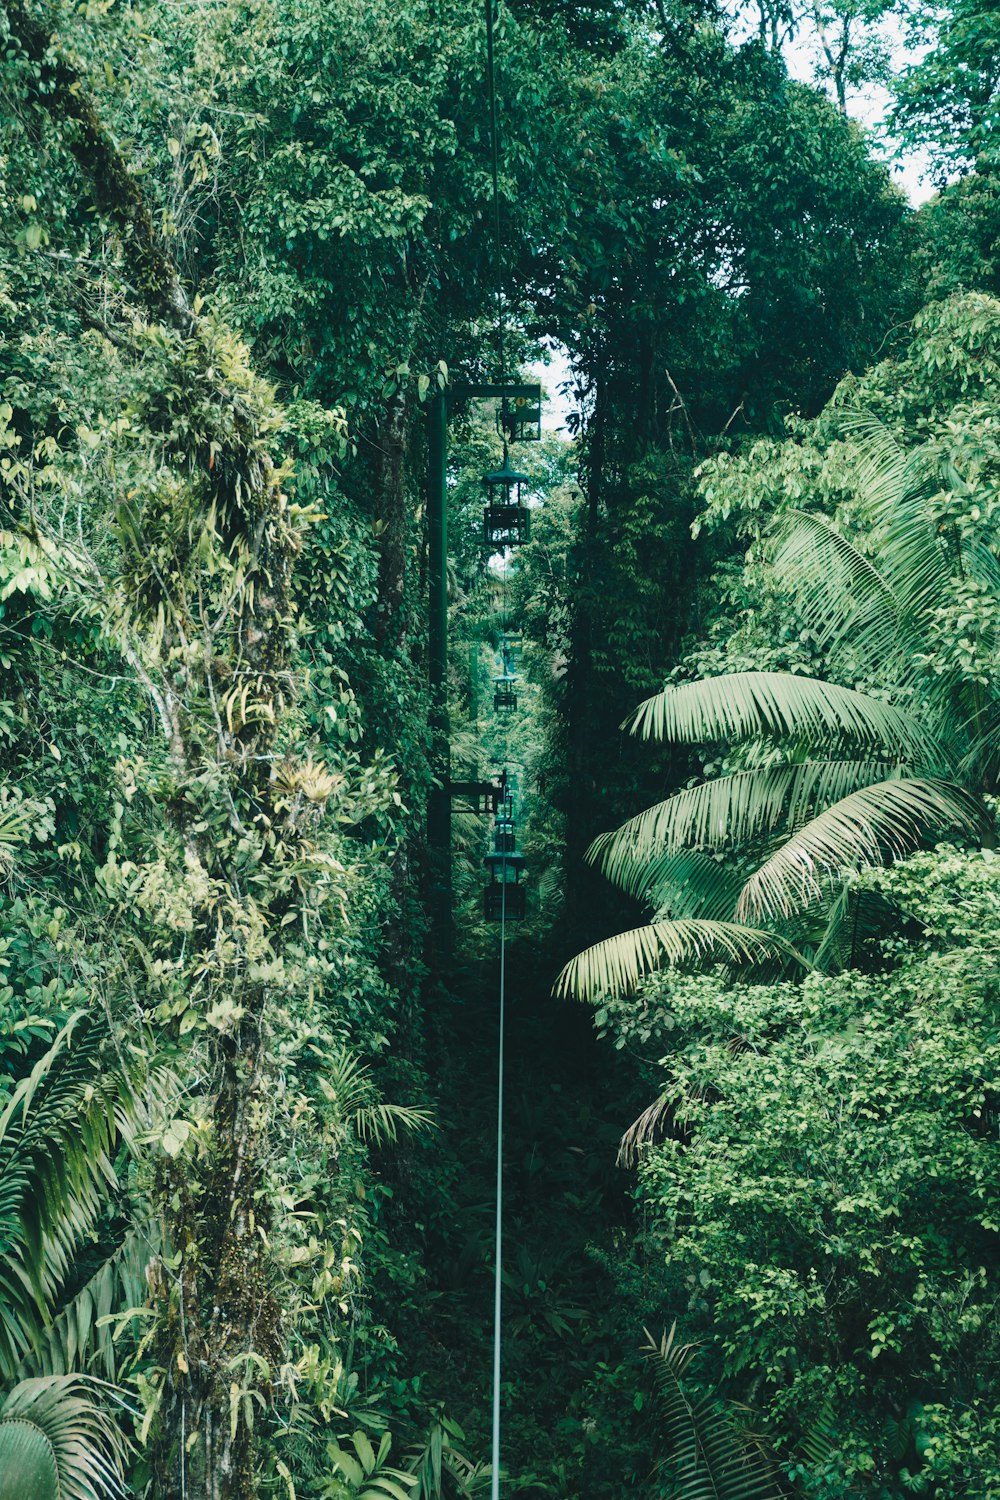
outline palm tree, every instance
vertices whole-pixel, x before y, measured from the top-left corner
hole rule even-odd
[[[0,1500],[103,1500],[124,1494],[122,1479],[125,1445],[117,1426],[94,1398],[88,1382],[79,1376],[50,1376],[21,1381],[0,1404]]]
[[[116,1184],[111,1156],[117,1141],[127,1130],[133,1104],[131,1085],[120,1067],[105,1064],[103,1028],[80,1013],[70,1019],[32,1070],[14,1089],[0,1118],[0,1387],[8,1390],[0,1402],[0,1500],[99,1500],[122,1493],[125,1444],[117,1426],[98,1402],[98,1381],[65,1370],[70,1360],[108,1352],[110,1330],[97,1328],[98,1318],[113,1308],[115,1290],[123,1284],[139,1302],[141,1279],[121,1252],[53,1318],[53,1314],[81,1239],[95,1227],[107,1191]]]
[[[561,989],[593,998],[626,992],[661,964],[720,958],[741,964],[814,964],[825,969],[851,962],[860,908],[845,899],[845,874],[902,856],[933,835],[983,836],[990,824],[981,793],[996,786],[1000,751],[1000,679],[990,665],[1000,659],[1000,562],[988,530],[977,522],[988,510],[988,497],[978,496],[975,455],[963,458],[964,478],[953,455],[925,447],[907,455],[874,419],[856,412],[843,418],[855,441],[870,530],[863,542],[852,539],[826,518],[796,511],[781,518],[771,542],[775,569],[793,586],[803,625],[814,633],[829,662],[870,685],[867,692],[792,673],[743,672],[667,688],[644,702],[625,725],[645,738],[694,745],[727,745],[739,769],[677,793],[595,841],[588,854],[608,876],[651,908],[652,922],[587,949],[560,976]],[[955,630],[966,632],[951,654],[946,643]]]

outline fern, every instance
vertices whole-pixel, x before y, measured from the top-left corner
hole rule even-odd
[[[670,1500],[779,1500],[783,1493],[774,1464],[761,1445],[741,1434],[733,1411],[723,1406],[713,1394],[689,1395],[682,1378],[695,1351],[693,1346],[676,1343],[676,1325],[656,1343],[647,1332],[647,1355],[654,1363],[660,1395],[664,1430],[673,1483]]]

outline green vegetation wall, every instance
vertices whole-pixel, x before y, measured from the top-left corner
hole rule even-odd
[[[496,360],[482,14],[464,1],[259,0],[85,5],[14,0],[0,11],[0,1228],[0,1439],[49,1455],[71,1500],[115,1489],[172,1500],[471,1494],[481,1482],[482,1403],[442,1352],[426,1247],[457,1244],[453,1206],[478,1192],[456,1121],[475,1140],[486,1114],[479,1098],[458,1103],[448,998],[427,996],[423,821],[430,779],[424,626],[423,405],[448,374],[494,376]],[[914,216],[858,128],[757,39],[743,45],[708,7],[549,3],[500,9],[500,216],[512,367],[552,340],[567,352],[580,417],[574,450],[544,444],[534,463],[548,500],[508,587],[527,634],[524,731],[537,793],[530,837],[546,882],[530,927],[532,983],[617,917],[580,856],[591,837],[706,765],[671,747],[639,754],[617,726],[688,655],[688,675],[725,659],[813,666],[822,655],[745,550],[780,510],[785,476],[801,469],[819,510],[842,503],[827,404],[838,383],[920,442],[957,423],[991,476],[996,270],[991,17],[959,3],[899,92],[898,129],[965,175]],[[992,1189],[987,1159],[991,950],[963,965],[955,934],[936,921],[868,937],[869,972],[762,991],[699,978],[602,1017],[638,1065],[615,1074],[579,1045],[598,1104],[561,1119],[557,1224],[597,1269],[578,1301],[555,1254],[522,1259],[519,1371],[576,1380],[572,1419],[550,1389],[515,1450],[526,1494],[612,1496],[647,1477],[662,1441],[626,1348],[643,1321],[686,1313],[733,1393],[756,1403],[793,1481],[806,1430],[844,1438],[839,1458],[802,1460],[814,1493],[933,1476],[942,1496],[988,1477]],[[799,1106],[809,1150],[829,1151],[824,1078],[847,1093],[855,1035],[910,1163],[932,1163],[940,1185],[903,1203],[870,1135],[740,1292],[732,1271],[772,1204],[748,1201],[739,1238],[723,1213],[736,1161],[780,1198],[791,1191],[787,1121]],[[469,421],[457,426],[453,614],[478,631],[494,604],[472,481],[493,440]],[[693,1119],[642,1158],[640,1247],[632,1255],[609,1118],[684,1084]],[[953,854],[892,877],[900,905],[990,902],[989,864]],[[482,1340],[472,1303],[485,1252],[473,1235],[450,1305],[460,1353]],[[988,601],[978,596],[971,663],[937,655],[940,673],[993,674]],[[801,1272],[824,1214],[837,1266],[834,1291]],[[451,683],[470,753],[483,744],[464,666]],[[785,1121],[741,1144],[732,1097]],[[832,1059],[796,1104],[804,1051]],[[593,1146],[602,1165],[578,1195],[574,1154]],[[781,1288],[795,1292],[795,1355],[783,1344]],[[773,1043],[773,1095],[746,1060]],[[926,297],[941,297],[912,340],[902,329]],[[940,998],[940,1053],[921,1006]],[[932,1209],[950,1232],[924,1233]]]

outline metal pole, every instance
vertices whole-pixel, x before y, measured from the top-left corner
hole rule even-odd
[[[506,913],[507,866],[505,849],[501,872],[502,879],[498,1035],[496,1174],[495,1203],[493,1364],[491,1472],[491,1500],[499,1500],[500,1491],[502,1306],[503,1194],[504,1092],[505,1053]]]
[[[432,864],[432,936],[438,965],[450,956],[452,920],[450,757],[448,701],[447,598],[447,396],[443,390],[431,398],[428,413],[428,478],[427,493],[429,613],[428,645],[434,775],[441,784],[431,790],[428,807],[428,839]]]

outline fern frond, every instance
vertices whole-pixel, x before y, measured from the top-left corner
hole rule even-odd
[[[781,1492],[774,1464],[759,1445],[742,1438],[733,1415],[710,1393],[688,1396],[682,1379],[694,1351],[693,1346],[676,1344],[676,1323],[658,1344],[647,1332],[647,1356],[654,1362],[660,1394],[667,1447],[676,1487],[676,1500],[780,1500]]]

